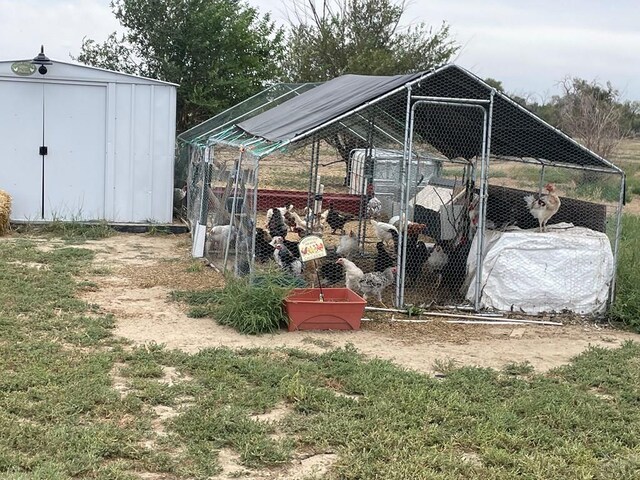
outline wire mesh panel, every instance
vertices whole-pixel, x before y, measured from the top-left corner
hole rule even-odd
[[[214,266],[240,275],[263,268],[281,268],[301,285],[346,286],[367,297],[370,302],[396,306],[470,304],[474,307],[532,313],[565,309],[583,313],[602,311],[613,290],[616,248],[619,237],[623,179],[621,171],[530,113],[465,70],[453,65],[408,78],[400,85],[397,77],[361,79],[378,93],[375,98],[367,98],[368,86],[358,91],[358,78],[353,76],[320,86],[282,85],[258,95],[210,120],[184,137],[187,148],[180,157],[189,164],[186,191],[190,224],[207,226],[206,253]],[[297,244],[307,234],[322,236],[329,255],[315,264],[301,264]]]
[[[423,306],[460,304],[465,301],[467,282],[467,264],[473,238],[478,227],[479,190],[476,184],[485,144],[486,111],[481,106],[457,102],[447,103],[439,101],[420,100],[413,105],[411,151],[439,159],[440,167],[437,175],[430,178],[428,182],[414,193],[411,188],[407,189],[407,219],[400,227],[401,244],[399,250],[403,263],[401,282],[398,286],[399,296],[403,303]],[[410,166],[407,177],[410,187],[412,182]]]
[[[623,179],[619,175],[582,169],[550,166],[539,160],[525,159],[518,162],[492,158],[490,169],[486,220],[487,236],[483,261],[485,271],[481,276],[481,302],[483,307],[532,313],[569,311],[588,314],[601,313],[609,300],[614,276],[614,256]]]

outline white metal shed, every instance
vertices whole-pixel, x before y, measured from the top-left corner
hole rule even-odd
[[[172,222],[172,213],[176,104],[176,85],[160,81],[82,65],[53,60],[43,75],[28,60],[0,61],[0,188],[13,196],[11,220],[26,221],[74,220],[79,221],[102,220],[113,222]]]

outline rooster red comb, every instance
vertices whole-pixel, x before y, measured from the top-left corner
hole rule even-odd
[[[545,187],[546,190],[550,192],[554,191],[555,189],[555,185],[551,183],[548,183]]]

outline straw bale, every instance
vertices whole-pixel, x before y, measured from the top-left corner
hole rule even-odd
[[[11,196],[6,192],[0,189],[0,236],[8,232],[10,228],[9,220],[11,211]]]

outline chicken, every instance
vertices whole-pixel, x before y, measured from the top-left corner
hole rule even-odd
[[[284,220],[283,214],[281,213],[280,209],[276,208],[277,209],[271,209],[272,213],[267,223],[268,230],[271,237],[286,237],[289,230]]]
[[[283,237],[277,236],[272,238],[270,244],[274,249],[273,255],[276,262],[281,269],[292,276],[300,278],[302,276],[303,266],[301,260],[294,255],[285,244]]]
[[[438,243],[434,246],[429,255],[427,259],[428,270],[437,274],[436,290],[440,285],[442,281],[442,272],[445,267],[449,261],[449,256],[443,247],[443,245]]]
[[[310,232],[305,221],[294,211],[288,211],[284,213],[284,218],[285,222],[289,227],[292,231],[296,232],[299,236],[303,237]]]
[[[327,216],[326,221],[332,229],[332,233],[336,234],[336,230],[341,230],[343,235],[345,233],[344,229],[344,225],[349,221],[353,220],[355,217],[352,215],[340,212],[334,209],[333,204],[329,202],[329,208]]]
[[[386,307],[382,300],[382,292],[385,288],[393,283],[397,269],[394,265],[386,269],[382,272],[375,272],[365,273],[360,279],[358,283],[359,288],[363,295],[363,299],[366,300],[369,294],[374,294],[380,304]]]
[[[209,245],[209,250],[216,250],[221,249],[224,244],[225,246],[228,240],[230,245],[235,240],[236,229],[234,226],[226,224],[228,225],[216,225],[211,228],[208,233],[207,238]]]
[[[258,262],[263,263],[267,262],[273,256],[274,248],[270,243],[271,239],[269,235],[265,230],[261,228],[257,228],[255,235],[255,245],[254,249],[255,253],[255,258]]]
[[[377,219],[382,211],[382,204],[380,200],[376,197],[372,197],[367,203],[367,217]]]
[[[336,260],[336,264],[344,266],[345,278],[345,286],[352,290],[357,291],[360,278],[364,277],[364,272],[352,262],[345,258],[341,257]]]
[[[343,235],[340,239],[338,247],[337,245],[336,253],[343,257],[350,257],[352,253],[356,252],[358,247],[358,242],[356,236],[352,230],[348,235]]]
[[[336,261],[339,257],[335,250],[328,250],[327,255],[324,259],[324,263],[319,267],[320,283],[326,285],[332,285],[341,281],[344,276],[344,267],[340,264],[336,263]]]
[[[173,209],[175,215],[182,216],[186,213],[186,207],[187,185],[181,188],[174,188],[173,205]]]
[[[430,256],[431,251],[423,241],[419,241],[417,237],[407,236],[406,253],[406,263],[405,272],[408,286],[413,286],[422,273],[423,269],[423,266]]]
[[[418,204],[414,205],[414,216],[413,218],[414,222],[421,224],[426,225],[425,231],[422,233],[436,241],[440,240],[441,231],[440,212],[430,209]]]
[[[539,231],[541,232],[546,231],[546,226],[549,219],[556,214],[561,204],[560,198],[554,193],[555,187],[553,184],[549,183],[545,186],[545,190],[549,193],[540,195],[537,198],[533,195],[528,195],[524,197],[524,199],[531,215],[537,219],[539,223]]]
[[[294,208],[295,207],[291,204],[286,206],[282,207],[271,208],[267,210],[266,215],[265,221],[265,225],[268,229],[268,225],[272,217],[275,210],[279,211],[283,218],[286,212],[291,212]]]
[[[394,257],[388,253],[385,247],[383,242],[377,242],[376,247],[377,252],[374,264],[374,271],[383,271],[388,267],[396,265],[396,261]]]
[[[370,220],[372,226],[373,226],[376,237],[381,241],[387,243],[390,241],[393,241],[393,234],[390,232],[392,231],[398,234],[398,229],[394,226],[388,223],[381,222],[377,222],[374,218]]]
[[[397,269],[395,266],[388,267],[382,272],[373,272],[365,273],[352,262],[344,258],[339,258],[336,263],[343,265],[345,270],[346,287],[359,292],[361,292],[365,301],[369,295],[375,295],[379,303],[386,307],[382,300],[382,292],[385,288],[393,283]]]

